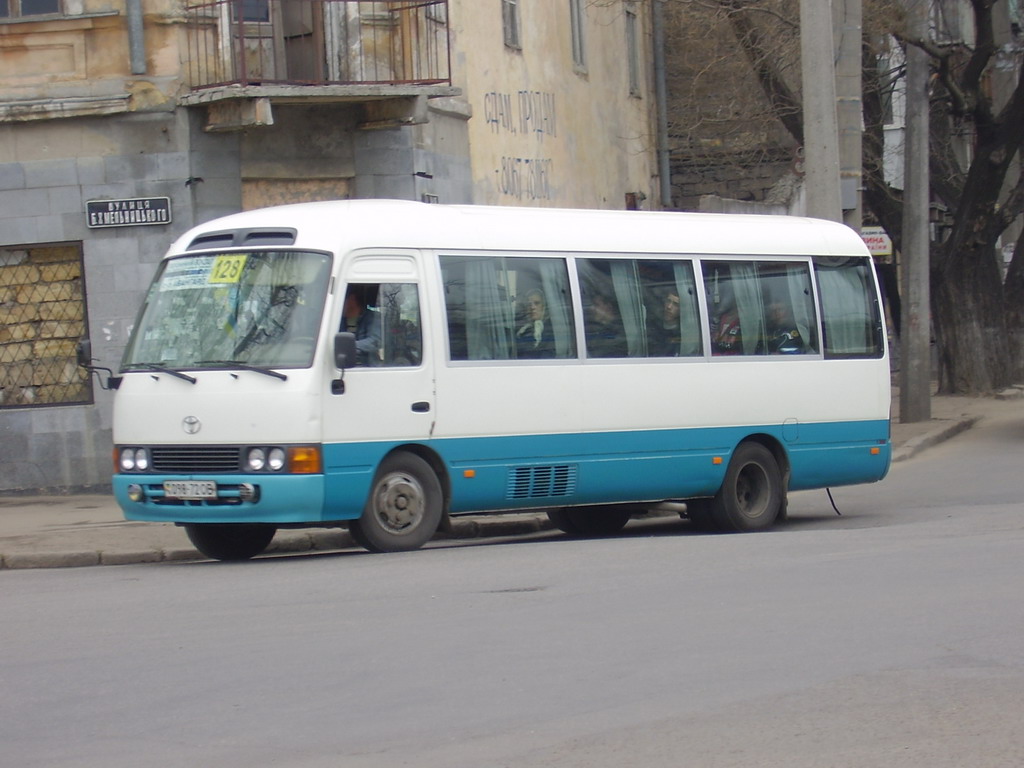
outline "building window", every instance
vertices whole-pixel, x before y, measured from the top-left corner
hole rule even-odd
[[[242,0],[242,2],[234,5],[233,7],[237,15],[236,21],[243,22],[270,22],[270,13],[269,0]]]
[[[521,49],[520,34],[519,7],[519,0],[501,0],[502,4],[502,14],[504,41],[506,46],[517,50]]]
[[[426,7],[426,18],[437,23],[447,24],[448,18],[447,0],[437,0]]]
[[[15,18],[44,15],[55,15],[61,13],[61,0],[0,0],[0,18]]]
[[[573,63],[576,68],[581,70],[586,68],[584,28],[585,17],[584,0],[569,0],[571,36]]]
[[[82,257],[79,243],[18,248],[0,248],[0,408],[90,403],[93,399],[89,374],[76,364],[76,344],[85,334],[85,302],[82,281]]]
[[[60,0],[0,0],[0,18],[12,18],[45,15],[55,15],[61,13],[61,7]]]
[[[627,56],[629,87],[629,95],[636,96],[641,96],[640,81],[640,62],[638,28],[638,21],[635,9],[627,8],[625,12]]]

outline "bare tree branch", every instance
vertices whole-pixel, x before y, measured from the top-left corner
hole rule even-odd
[[[803,128],[802,105],[800,98],[790,89],[775,65],[776,58],[771,49],[766,43],[760,29],[752,23],[747,10],[749,3],[745,3],[740,0],[722,0],[721,6],[728,8],[727,17],[741,46],[751,63],[753,70],[777,116],[791,136],[801,145],[803,144]]]

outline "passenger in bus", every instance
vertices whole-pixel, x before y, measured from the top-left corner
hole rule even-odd
[[[357,286],[349,286],[343,310],[343,330],[353,333],[356,339],[357,366],[376,365],[380,363],[381,345],[381,332],[379,315],[368,306],[363,290]]]
[[[594,293],[590,297],[590,304],[586,327],[587,352],[589,357],[628,357],[628,349],[624,326],[614,301],[603,293]]]
[[[711,343],[713,355],[738,355],[743,353],[743,346],[740,322],[737,308],[730,302],[723,302],[719,307],[718,313],[711,316]]]
[[[662,298],[662,307],[654,321],[650,323],[648,336],[650,356],[659,357],[679,356],[680,352],[681,331],[680,326],[680,300],[678,292],[674,289],[669,289]]]
[[[530,359],[551,358],[555,356],[554,339],[547,310],[547,304],[543,293],[538,289],[533,289],[527,293],[525,304],[525,323],[516,331],[517,357]]]
[[[806,350],[805,345],[798,328],[793,317],[792,309],[788,303],[783,301],[774,301],[769,303],[766,309],[766,350],[768,354],[803,354]]]

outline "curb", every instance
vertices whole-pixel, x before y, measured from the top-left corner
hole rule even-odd
[[[166,562],[210,561],[194,548],[171,549],[146,549],[130,551],[107,551],[99,550],[65,552],[0,554],[0,570],[70,568],[103,565],[125,565]],[[434,540],[459,540],[489,537],[515,536],[539,532],[554,528],[545,515],[530,514],[513,518],[498,516],[488,520],[454,519],[447,530],[438,532]],[[339,529],[279,531],[264,554],[275,554],[332,551],[358,547],[347,531]]]
[[[948,422],[924,434],[910,440],[894,452],[891,461],[894,463],[912,458],[927,448],[945,441],[970,428],[981,419],[976,416],[966,416]]]

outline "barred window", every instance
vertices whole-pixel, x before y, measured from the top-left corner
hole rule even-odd
[[[91,381],[87,372],[77,366],[76,343],[84,335],[86,314],[82,278],[82,260],[80,243],[0,249],[0,408],[91,403],[92,399]]]

